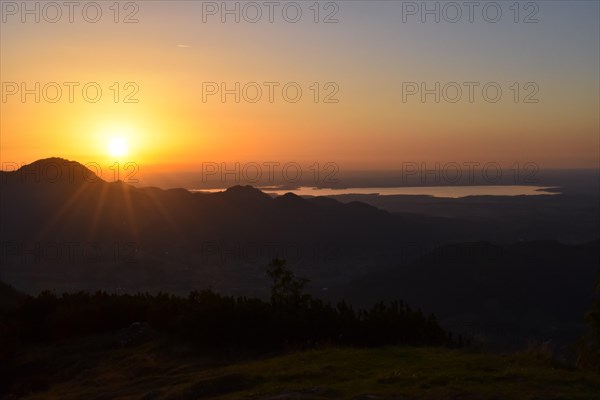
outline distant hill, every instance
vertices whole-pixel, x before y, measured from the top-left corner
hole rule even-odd
[[[595,293],[594,286],[600,270],[600,240],[580,245],[566,245],[550,241],[503,245],[496,245],[485,242],[459,244],[443,246],[404,266],[365,275],[351,284],[332,291],[331,296],[351,298],[359,304],[369,304],[376,301],[398,299],[423,306],[427,310],[434,310],[448,329],[507,343],[522,342],[529,338],[538,338],[573,340],[582,334],[585,328],[585,313],[590,309]]]
[[[274,198],[250,186],[235,186],[218,193],[192,193],[183,189],[136,188],[121,182],[105,182],[79,163],[53,158],[38,161],[13,172],[3,172],[1,176],[0,211],[3,220],[0,231],[9,276],[30,285],[34,281],[59,282],[78,282],[87,289],[123,285],[140,289],[156,287],[181,287],[185,293],[192,286],[235,287],[239,285],[261,286],[264,273],[251,268],[262,267],[274,256],[288,259],[314,281],[325,282],[358,275],[366,269],[392,264],[415,253],[414,243],[419,243],[419,249],[449,240],[471,239],[483,236],[486,226],[444,218],[409,218],[389,213],[363,203],[351,202],[346,204],[323,198],[304,199],[291,194]]]
[[[407,216],[412,215],[425,215],[429,217],[439,217],[470,221],[475,224],[483,223],[496,229],[495,237],[505,242],[543,240],[556,240],[567,243],[580,243],[600,238],[600,195],[597,189],[598,179],[597,173],[595,179],[591,178],[586,192],[578,187],[566,186],[559,189],[560,194],[550,195],[492,196],[470,196],[459,198],[441,198],[417,195],[392,195],[388,196],[368,195],[337,195],[332,198],[341,202],[360,201],[387,211]],[[489,232],[485,232],[489,241],[493,237]],[[485,239],[481,236],[478,240]]]
[[[14,184],[30,185],[34,184],[43,185],[58,185],[65,186],[69,185],[76,187],[84,183],[102,182],[102,180],[95,172],[78,162],[56,157],[36,161],[30,164],[23,165],[17,171],[0,171],[0,182],[3,184],[15,185]]]

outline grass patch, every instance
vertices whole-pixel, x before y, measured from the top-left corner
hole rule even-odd
[[[36,392],[23,397],[29,399],[130,399],[143,400],[240,399],[385,399],[389,398],[441,400],[456,399],[470,400],[499,399],[597,400],[600,389],[600,376],[594,373],[558,367],[550,360],[542,360],[522,354],[506,355],[489,354],[436,348],[389,347],[367,349],[345,348],[330,348],[293,353],[250,360],[228,360],[229,364],[223,365],[215,354],[205,355],[185,351],[171,352],[172,346],[159,339],[128,348],[102,348],[75,344],[70,349],[65,347],[46,349],[42,352],[48,370],[31,377]],[[69,372],[61,374],[52,368],[59,367]]]

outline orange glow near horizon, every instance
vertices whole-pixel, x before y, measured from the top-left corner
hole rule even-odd
[[[148,170],[193,168],[204,162],[258,162],[281,160],[303,163],[334,162],[349,169],[394,169],[404,162],[447,162],[492,161],[504,164],[534,162],[544,168],[599,168],[600,157],[597,51],[581,41],[598,26],[588,22],[582,32],[567,30],[549,20],[535,26],[506,27],[514,54],[528,55],[527,62],[519,63],[509,52],[492,58],[494,49],[504,49],[494,40],[494,25],[396,25],[396,19],[384,20],[385,15],[393,16],[395,4],[382,4],[379,19],[358,19],[368,2],[345,5],[345,23],[326,25],[198,23],[200,5],[184,3],[167,14],[168,2],[144,2],[137,24],[97,23],[22,24],[13,20],[2,24],[2,117],[0,123],[2,162],[26,163],[55,156],[82,162],[132,161]],[[421,102],[419,95],[402,102],[402,81],[450,82],[455,81],[499,82],[504,90],[502,101]],[[239,83],[258,82],[265,91],[260,102],[236,101],[231,94],[222,103],[220,93],[203,100],[205,82],[224,83],[230,89]],[[547,44],[541,32],[551,26],[563,33],[562,58],[549,51],[533,54],[525,44],[515,44],[510,35],[538,33],[532,46]],[[539,103],[513,102],[511,84],[532,82],[539,86]],[[295,82],[303,89],[302,100],[294,103],[283,101],[281,89],[286,83]],[[472,41],[473,30],[487,39],[493,49],[467,64],[465,54],[489,51]],[[449,33],[457,36],[451,50],[440,49],[435,58],[428,50]],[[39,82],[42,100],[36,103],[34,95],[9,94],[23,82],[29,91]],[[264,82],[278,82],[275,101],[268,101]],[[322,102],[332,81],[338,86],[334,103]],[[44,85],[55,82],[63,91],[58,102],[47,101],[55,95],[53,86],[44,93]],[[75,82],[74,101],[69,101],[66,82]],[[103,93],[97,102],[86,101],[85,96],[94,96],[96,85]],[[374,30],[351,29],[358,20]],[[571,74],[562,62],[574,64],[577,74]],[[315,102],[314,82],[318,83],[320,101]],[[126,142],[108,148],[110,140]],[[91,82],[93,86],[84,95],[83,88]]]

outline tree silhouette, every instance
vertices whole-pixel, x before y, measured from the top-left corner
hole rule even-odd
[[[271,290],[271,301],[274,306],[286,308],[296,308],[304,306],[309,302],[310,296],[304,293],[304,289],[309,280],[296,277],[292,271],[286,267],[286,261],[281,259],[276,258],[271,261],[266,270],[268,276],[272,279],[273,283]]]

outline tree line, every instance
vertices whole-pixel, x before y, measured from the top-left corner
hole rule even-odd
[[[399,345],[458,346],[461,340],[453,340],[450,334],[442,329],[433,315],[426,316],[418,309],[413,309],[403,302],[379,303],[368,309],[356,310],[344,301],[334,304],[326,303],[305,293],[306,280],[296,277],[283,260],[275,259],[266,269],[273,282],[270,301],[254,298],[225,296],[211,290],[193,291],[186,297],[163,293],[155,294],[111,294],[100,291],[93,293],[83,292],[58,294],[48,291],[24,298],[18,307],[4,314],[3,328],[1,332],[5,352],[14,352],[22,344],[61,342],[72,338],[115,331],[129,326],[134,322],[143,322],[156,331],[209,348],[225,348],[264,352],[284,350],[288,348],[303,349],[322,345],[367,346]]]

